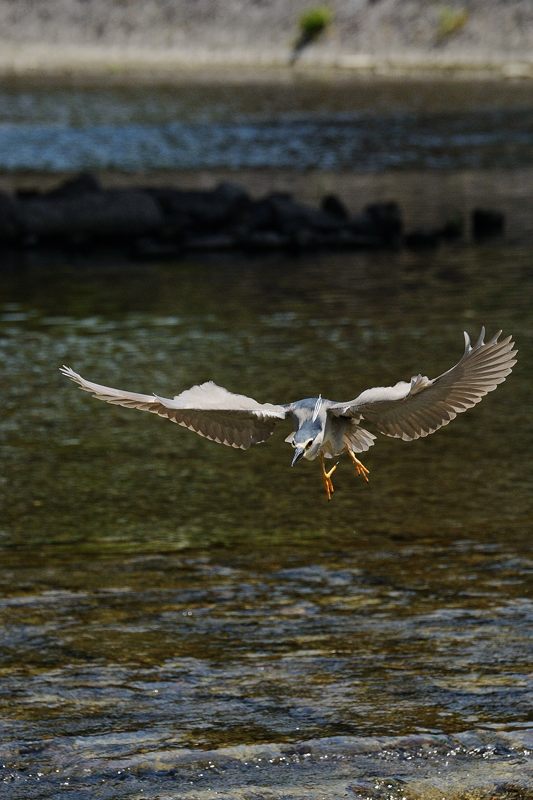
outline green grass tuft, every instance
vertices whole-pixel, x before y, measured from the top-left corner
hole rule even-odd
[[[438,25],[437,36],[439,41],[445,40],[461,31],[468,21],[468,13],[466,9],[462,8],[455,8],[447,6],[440,10]]]
[[[333,20],[333,14],[332,10],[325,6],[321,6],[310,9],[302,14],[299,19],[299,24],[300,36],[304,38],[308,41],[313,40],[326,30],[331,24]]]

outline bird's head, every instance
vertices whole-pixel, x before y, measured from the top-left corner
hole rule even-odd
[[[291,465],[292,467],[303,457],[309,460],[313,460],[317,456],[323,441],[323,429],[321,425],[316,423],[309,423],[304,425],[288,437],[286,441],[290,443],[294,449],[294,453]]]

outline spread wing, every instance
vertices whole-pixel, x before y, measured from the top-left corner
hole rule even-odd
[[[488,342],[484,343],[485,329],[482,328],[478,341],[472,346],[468,335],[465,331],[465,350],[460,362],[434,380],[418,374],[408,382],[400,382],[390,387],[378,387],[366,390],[353,400],[346,403],[336,403],[329,411],[337,416],[359,417],[375,423],[380,433],[408,441],[429,435],[448,423],[458,415],[481,401],[484,396],[495,389],[511,372],[516,360],[517,351],[510,336],[498,342],[501,331]]]
[[[283,405],[262,404],[246,396],[232,393],[212,382],[208,382],[194,386],[171,399],[150,395],[128,392],[87,381],[69,367],[63,366],[59,371],[79,385],[81,389],[90,393],[98,399],[112,404],[152,412],[193,431],[201,436],[218,443],[236,448],[247,449],[252,445],[263,442],[269,438],[278,422],[286,417],[286,409]]]

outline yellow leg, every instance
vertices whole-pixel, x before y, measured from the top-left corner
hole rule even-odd
[[[327,496],[328,501],[330,501],[334,492],[334,488],[331,476],[335,471],[337,467],[337,463],[327,472],[325,468],[325,462],[324,457],[321,453],[321,458],[322,476],[325,489]]]
[[[355,468],[356,474],[357,475],[362,477],[364,481],[368,483],[368,479],[369,471],[365,465],[359,460],[351,450],[347,448],[347,452],[353,463]]]

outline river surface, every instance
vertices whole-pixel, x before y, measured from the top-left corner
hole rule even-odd
[[[270,260],[194,262],[134,267],[112,261],[97,267],[64,260],[1,274],[0,342],[3,374],[1,573],[0,715],[3,729],[0,751],[9,798],[86,797],[343,797],[338,787],[358,786],[378,797],[400,797],[406,786],[422,795],[427,787],[530,785],[524,753],[527,715],[528,623],[532,619],[526,580],[532,521],[530,377],[533,349],[530,296],[532,252],[462,248],[423,258],[401,254],[306,257],[303,261]],[[356,479],[348,462],[338,466],[334,501],[326,502],[316,463],[290,468],[291,452],[281,430],[268,444],[244,453],[215,445],[151,415],[104,406],[61,378],[57,367],[66,362],[91,379],[134,390],[168,394],[208,378],[263,400],[284,401],[315,393],[345,400],[366,387],[425,372],[434,377],[461,355],[463,327],[476,334],[482,322],[515,334],[521,355],[513,376],[483,403],[428,439],[408,444],[382,437],[364,459],[372,472],[368,487]],[[378,789],[385,778],[400,789],[394,795]]]
[[[512,168],[518,164],[533,164],[533,102],[530,82],[450,82],[391,80],[340,80],[337,74],[317,80],[299,78],[251,83],[194,82],[164,87],[79,86],[61,86],[8,82],[0,88],[0,169],[9,171],[36,170],[54,172],[85,169],[116,170],[131,172],[165,169],[315,169],[373,173],[391,170]]]
[[[171,800],[307,800],[532,797],[529,680],[531,657],[532,416],[531,411],[533,246],[524,177],[531,174],[528,156],[511,130],[509,169],[500,147],[494,168],[466,168],[461,155],[448,173],[430,170],[423,144],[412,172],[288,171],[282,177],[310,195],[331,180],[361,200],[405,188],[413,217],[430,195],[435,208],[457,202],[455,190],[515,209],[507,238],[481,248],[463,244],[425,253],[408,252],[200,258],[145,265],[127,263],[116,255],[23,253],[4,260],[0,272],[0,368],[2,385],[0,507],[0,797],[15,800],[149,798]],[[137,391],[169,395],[207,378],[263,401],[283,402],[315,394],[347,400],[369,386],[388,384],[421,372],[433,377],[454,364],[463,351],[462,330],[477,336],[481,324],[515,335],[520,354],[512,376],[478,406],[435,435],[411,444],[382,437],[363,459],[371,473],[365,486],[343,459],[335,475],[336,495],[327,503],[316,463],[289,467],[292,454],[283,425],[268,443],[244,453],[221,447],[151,415],[98,403],[58,374],[64,362],[91,380]],[[31,102],[18,87],[21,144],[15,157],[0,146],[1,158],[21,158]],[[500,101],[501,113],[528,114],[521,86]],[[97,112],[111,124],[123,113],[114,101],[105,114],[105,91]],[[245,174],[263,187],[282,171]],[[40,98],[43,108],[69,92],[58,89]],[[490,94],[478,85],[471,88],[481,108]],[[377,105],[387,109],[392,101],[382,89]],[[80,120],[94,111],[79,101]]]

